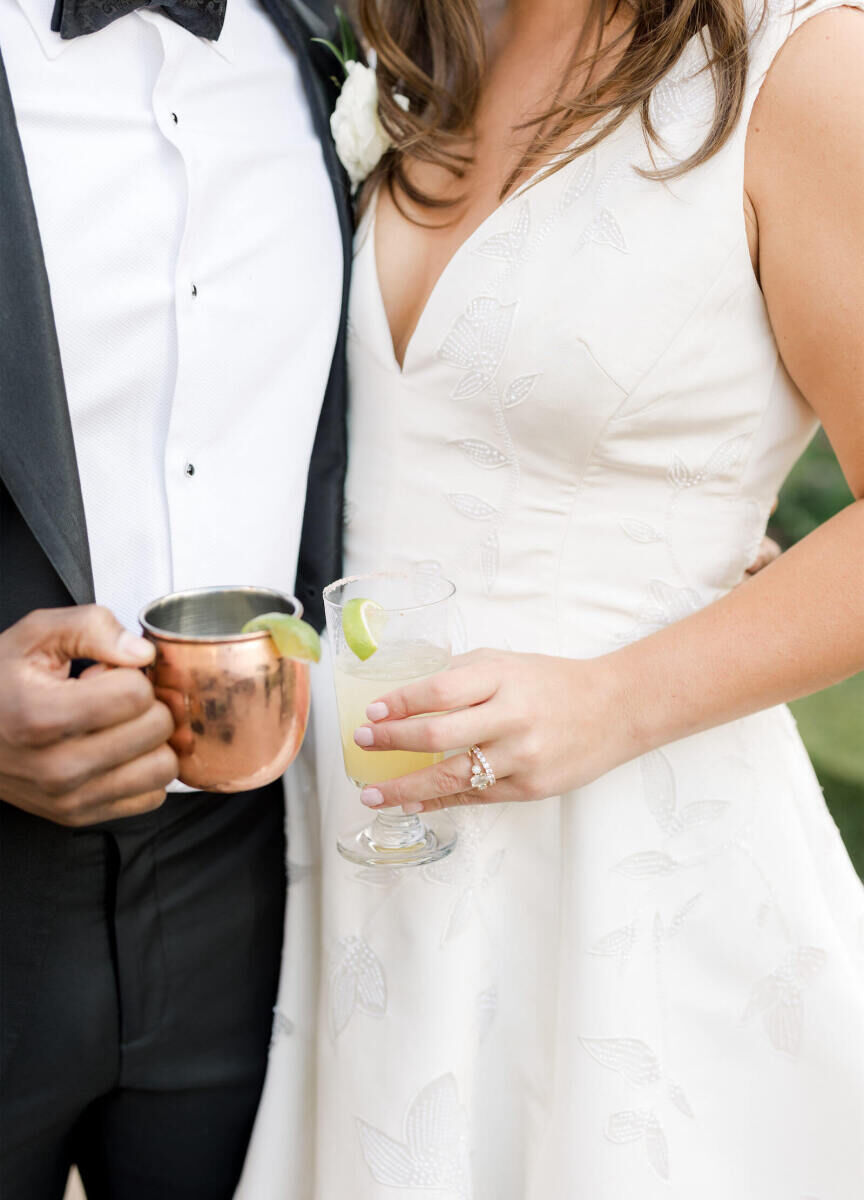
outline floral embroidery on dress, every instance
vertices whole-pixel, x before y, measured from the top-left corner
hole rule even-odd
[[[451,1073],[435,1080],[424,1088],[409,1106],[404,1123],[404,1140],[400,1141],[358,1117],[357,1126],[364,1158],[374,1180],[381,1185],[405,1189],[427,1189],[449,1191],[460,1200],[470,1200],[472,1190],[468,1154],[468,1117],[459,1102],[456,1080]]]
[[[644,1143],[647,1161],[661,1179],[668,1180],[670,1176],[668,1147],[665,1133],[657,1115],[652,1110],[637,1110],[614,1113],[610,1116],[606,1129],[606,1137],[614,1143],[621,1145],[640,1141]]]
[[[709,458],[701,468],[692,472],[678,454],[674,455],[668,474],[669,481],[674,488],[683,489],[698,486],[709,480],[731,475],[744,463],[751,435],[740,435],[723,443]]]
[[[387,987],[382,964],[366,941],[354,934],[339,940],[330,974],[330,1007],[331,1027],[335,1037],[342,1033],[357,1009],[376,1017],[384,1016],[387,1006]]]
[[[656,632],[700,610],[703,606],[701,599],[694,589],[687,587],[677,587],[660,580],[651,580],[648,590],[648,599],[639,611],[636,622],[629,631],[621,635],[618,640],[623,643],[629,643]]]
[[[519,405],[530,396],[538,379],[542,373],[524,375],[514,379],[506,389],[502,399],[502,405],[504,409],[510,409]]]
[[[468,493],[449,493],[448,499],[455,509],[463,516],[472,520],[483,521],[491,520],[498,515],[498,510],[481,498]]]
[[[670,835],[682,833],[717,819],[729,808],[727,801],[705,800],[692,802],[679,811],[677,804],[677,787],[674,772],[668,758],[659,749],[645,755],[639,760],[646,804],[661,830]]]
[[[486,470],[494,470],[507,465],[511,461],[508,457],[492,444],[481,439],[470,438],[455,440],[452,444],[460,449],[474,465]]]
[[[530,209],[527,200],[523,200],[519,207],[514,225],[509,229],[491,236],[481,243],[474,252],[485,257],[503,260],[508,263],[517,262],[523,259],[530,232]]]
[[[800,946],[790,951],[779,967],[755,984],[744,1014],[744,1021],[761,1015],[763,1027],[775,1049],[794,1057],[800,1053],[803,1037],[803,993],[827,962],[826,952],[816,947]]]
[[[619,957],[625,964],[630,956],[638,935],[638,923],[634,920],[626,925],[616,929],[596,940],[589,949],[589,953],[596,956],[609,957]]]
[[[481,297],[472,301],[455,323],[438,352],[439,359],[464,372],[452,394],[453,398],[459,400],[472,398],[488,387],[497,373],[508,343],[516,311],[516,304],[503,305],[491,297]]]
[[[453,854],[423,868],[424,877],[430,882],[452,886],[458,890],[442,940],[443,945],[467,929],[479,892],[500,872],[504,859],[504,852],[499,850],[487,855],[483,853],[485,839],[502,813],[487,806],[454,810],[450,815],[458,831],[458,846]]]
[[[670,875],[677,871],[684,865],[666,853],[651,851],[646,851],[633,854],[618,862],[613,868],[616,872],[635,879],[647,878],[658,876]]]
[[[598,1063],[622,1076],[628,1083],[639,1088],[651,1087],[665,1081],[667,1097],[680,1113],[693,1120],[694,1113],[683,1089],[663,1075],[657,1055],[644,1041],[629,1038],[595,1039],[580,1038],[581,1044]],[[668,1180],[670,1176],[670,1160],[666,1134],[660,1118],[654,1109],[641,1108],[617,1111],[609,1115],[604,1133],[613,1144],[624,1145],[642,1141],[648,1164],[661,1179]]]

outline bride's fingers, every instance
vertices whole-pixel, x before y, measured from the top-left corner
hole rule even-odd
[[[478,660],[464,666],[454,667],[384,695],[368,707],[366,716],[375,724],[385,721],[400,720],[407,717],[469,707],[488,701],[497,689],[493,670],[488,666],[484,668]]]
[[[460,803],[479,803],[499,787],[483,792],[471,789],[472,762],[467,752],[449,758],[436,765],[414,773],[364,788],[360,798],[369,808],[380,809],[409,806],[407,811],[428,811]],[[499,760],[493,770],[506,772],[506,765]],[[491,763],[495,754],[494,749],[486,755]]]
[[[511,803],[523,801],[525,797],[514,781],[509,778],[496,783],[493,787],[483,790],[472,789],[444,797],[438,797],[424,803],[421,808],[408,810],[422,814],[462,806]]]
[[[354,742],[368,752],[400,750],[417,752],[444,753],[462,746],[473,745],[490,737],[492,721],[485,705],[446,714],[390,721],[362,726],[354,731]]]

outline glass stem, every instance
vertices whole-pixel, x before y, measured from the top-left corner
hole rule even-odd
[[[378,813],[370,831],[370,840],[375,848],[386,849],[403,849],[423,842],[426,834],[425,826],[417,815],[408,816],[400,812],[394,813]]]

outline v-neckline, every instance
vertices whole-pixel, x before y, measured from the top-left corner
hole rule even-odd
[[[370,204],[370,228],[368,236],[371,244],[371,250],[374,285],[388,341],[393,368],[401,377],[407,374],[409,357],[432,304],[444,284],[445,279],[477,236],[531,186],[536,183],[541,172],[538,172],[495,207],[456,248],[439,273],[407,338],[401,363],[397,354],[395,341],[380,279],[377,238],[379,189],[375,193]]]

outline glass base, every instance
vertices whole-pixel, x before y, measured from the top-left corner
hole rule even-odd
[[[448,818],[437,815],[433,818],[426,817],[427,824],[417,816],[407,816],[399,812],[378,815],[372,823],[339,839],[337,844],[340,854],[351,862],[364,866],[400,867],[425,865],[439,860],[450,854],[457,842],[457,834]]]

